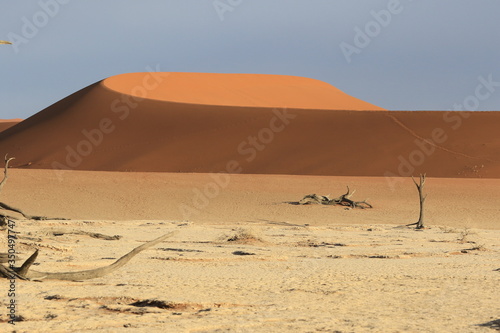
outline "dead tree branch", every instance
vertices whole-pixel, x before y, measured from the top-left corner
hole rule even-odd
[[[354,194],[354,190],[351,194],[349,186],[347,186],[347,192],[337,198],[331,199],[327,196],[319,196],[315,194],[306,195],[305,197],[298,202],[292,202],[292,204],[305,205],[313,204],[332,205],[339,205],[348,207],[353,208],[358,208],[362,209],[369,208],[373,208],[373,206],[366,201],[368,200],[360,201],[353,201],[350,197]]]
[[[118,240],[122,238],[123,237],[119,235],[115,235],[111,236],[99,233],[89,232],[81,230],[50,230],[43,232],[47,235],[52,236],[61,236],[66,234],[81,235],[85,235],[93,238],[105,240]]]
[[[21,267],[15,268],[10,268],[0,264],[0,276],[7,278],[11,278],[13,277],[25,280],[37,279],[35,280],[48,279],[59,280],[78,281],[102,277],[115,271],[126,264],[136,255],[142,251],[155,245],[161,242],[177,233],[176,230],[137,247],[111,264],[107,266],[89,270],[70,272],[58,272],[60,273],[44,272],[30,270],[30,266],[34,263],[38,254],[38,249],[25,261]]]
[[[426,179],[426,174],[420,174],[420,184],[418,184],[412,176],[412,179],[417,188],[419,194],[420,210],[419,219],[417,222],[406,225],[409,226],[415,225],[417,230],[418,229],[423,229],[424,227],[424,205],[427,195],[423,196],[423,189]]]

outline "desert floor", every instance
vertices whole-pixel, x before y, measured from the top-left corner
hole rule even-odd
[[[428,195],[426,205],[426,230],[418,231],[404,225],[418,219],[418,194],[411,179],[348,177],[134,173],[34,170],[12,169],[0,201],[22,208],[29,214],[68,218],[72,220],[16,221],[15,231],[21,233],[15,247],[23,260],[37,248],[41,250],[34,269],[42,271],[65,271],[89,269],[106,265],[143,243],[171,231],[178,231],[174,236],[134,257],[130,263],[108,276],[81,282],[55,281],[16,281],[17,314],[23,319],[14,326],[7,324],[8,280],[1,280],[0,330],[22,332],[308,332],[492,332],[500,328],[500,207],[500,179],[450,179],[428,178],[424,190]],[[354,191],[353,200],[369,200],[374,209],[347,209],[337,206],[304,206],[289,204],[308,194],[315,193],[335,197],[345,193],[347,185]],[[122,238],[113,240],[96,239],[77,231],[95,232]],[[3,253],[6,249],[6,233],[2,232],[0,243]]]

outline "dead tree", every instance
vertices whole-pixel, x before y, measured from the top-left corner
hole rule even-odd
[[[70,272],[42,272],[29,269],[35,261],[38,254],[38,249],[19,267],[9,267],[0,264],[0,276],[10,279],[17,278],[24,280],[37,280],[48,279],[59,280],[78,281],[102,277],[115,271],[127,263],[136,255],[142,251],[155,245],[172,236],[178,232],[174,231],[146,243],[134,249],[111,264],[107,266],[89,270]],[[6,254],[0,254],[1,261],[6,262],[8,257]]]
[[[15,157],[9,158],[7,153],[5,156],[5,158],[4,177],[0,183],[0,193],[5,185],[8,178],[8,170],[9,164],[14,158]],[[0,213],[0,226],[5,225],[6,223],[6,219],[11,217]],[[10,210],[11,207],[0,202],[0,208],[6,210]]]
[[[418,184],[412,176],[412,179],[417,188],[419,194],[420,210],[419,219],[417,222],[406,225],[409,226],[415,225],[417,230],[418,229],[423,229],[424,227],[424,203],[427,196],[427,195],[423,196],[423,189],[425,182],[426,178],[426,174],[420,174],[420,184]]]
[[[372,208],[374,207],[365,200],[363,201],[353,201],[350,197],[354,194],[355,190],[351,193],[348,185],[347,188],[347,192],[337,198],[331,199],[327,196],[319,196],[315,194],[306,195],[305,197],[298,202],[293,204],[307,205],[310,204],[337,205],[346,206],[352,208],[358,208],[363,209],[368,208]]]
[[[22,215],[24,218],[32,220],[47,220],[48,218],[44,216],[35,216],[27,214],[20,209],[7,204],[0,201],[0,209],[6,211],[13,212]],[[0,194],[7,181],[8,177],[8,171],[10,162],[15,159],[14,157],[8,158],[8,153],[5,156],[4,176],[0,184]],[[0,212],[0,226],[6,224],[6,219],[14,219],[12,220],[19,219],[14,216],[6,215],[6,213]],[[61,218],[49,218],[54,220],[66,220]]]
[[[14,157],[8,158],[8,154],[6,154],[5,157],[5,164],[4,173],[4,177],[0,183],[0,192],[1,192],[8,178],[8,166],[10,162],[11,161],[15,159]]]

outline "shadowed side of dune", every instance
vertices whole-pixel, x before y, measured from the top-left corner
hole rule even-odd
[[[173,102],[160,99],[140,98],[126,91],[110,89],[100,82],[74,94],[0,134],[0,152],[16,156],[14,167],[117,171],[204,172],[220,172],[262,174],[336,175],[367,176],[406,176],[423,172],[434,177],[481,177],[500,178],[500,138],[495,134],[500,115],[496,112],[481,112],[465,113],[433,111],[404,112],[336,110],[274,107],[215,105]]]

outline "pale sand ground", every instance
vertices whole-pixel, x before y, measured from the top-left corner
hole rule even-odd
[[[179,211],[179,205],[192,202],[194,192],[213,182],[209,174],[66,172],[59,183],[56,173],[48,170],[11,170],[9,180],[0,197],[1,201],[23,208],[29,213],[76,219],[72,221],[17,222],[16,230],[33,239],[19,239],[18,250],[22,259],[31,254],[33,245],[41,250],[35,270],[58,271],[88,269],[107,264],[144,242],[173,230],[180,231],[174,237],[140,254],[124,267],[109,276],[84,282],[45,281],[40,283],[17,281],[19,313],[26,320],[15,325],[16,332],[78,332],[94,330],[106,332],[132,331],[137,332],[492,332],[495,325],[479,326],[500,318],[500,271],[500,217],[498,205],[500,180],[470,179],[427,179],[427,230],[419,231],[399,226],[416,220],[418,213],[417,192],[411,180],[406,179],[391,191],[386,180],[378,178],[270,176],[231,175],[228,185],[201,210],[186,220]],[[371,210],[346,210],[340,207],[286,205],[310,193],[341,195],[347,185],[357,190],[353,199],[368,199],[376,207]],[[79,235],[47,236],[50,229],[83,230],[123,236],[121,240],[105,241]],[[261,240],[247,242],[227,241],[242,229]],[[155,299],[171,308],[132,306],[135,301]],[[11,331],[15,328],[5,323],[6,310],[1,310],[0,331]],[[2,279],[0,288],[4,289],[1,308],[6,308],[8,284]],[[253,255],[239,255],[234,251],[243,251]],[[5,234],[0,239],[5,250]]]

